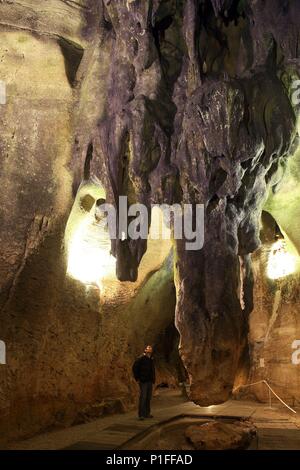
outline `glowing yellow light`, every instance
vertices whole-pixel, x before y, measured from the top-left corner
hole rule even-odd
[[[90,215],[84,218],[74,232],[69,242],[68,251],[68,260],[67,273],[72,277],[88,285],[96,285],[101,288],[101,282],[104,278],[115,277],[115,273],[116,259],[110,253],[111,246],[108,232],[100,225],[96,223],[93,217]]]
[[[295,272],[296,266],[297,261],[295,256],[290,253],[286,250],[286,245],[284,240],[281,239],[272,245],[271,250],[269,257],[267,269],[267,274],[270,279],[278,279],[286,276]]]
[[[104,287],[104,281],[116,279],[115,271],[116,265],[116,260],[110,253],[111,245],[106,218],[103,214],[98,213],[97,208],[97,201],[101,200],[105,201],[106,195],[105,190],[100,180],[94,178],[87,181],[82,182],[77,192],[76,196],[66,227],[64,241],[66,247],[67,257],[67,274],[71,277],[80,281],[88,287],[91,286]]]

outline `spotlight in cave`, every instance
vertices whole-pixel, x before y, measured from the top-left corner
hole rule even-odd
[[[115,279],[116,260],[110,253],[111,247],[111,243],[104,214],[100,214],[99,207],[105,200],[105,192],[102,186],[89,183],[81,186],[76,197],[69,219],[66,229],[65,239],[67,250],[67,274],[73,278],[78,280],[88,286],[94,286],[101,288],[104,279]]]
[[[297,271],[299,257],[296,253],[295,248],[287,236],[285,236],[277,223],[270,213],[263,211],[262,216],[262,227],[261,238],[263,243],[268,246],[266,275],[267,274],[268,279],[275,280],[281,279],[294,273]]]
[[[271,246],[271,250],[269,256],[267,270],[267,274],[269,278],[274,280],[282,278],[291,274],[295,272],[297,265],[297,258],[291,253],[287,251],[287,245],[284,239],[280,238]]]

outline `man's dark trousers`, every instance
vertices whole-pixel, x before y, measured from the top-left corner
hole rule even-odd
[[[149,417],[150,415],[150,404],[152,396],[152,391],[153,383],[149,381],[147,382],[139,382],[140,389],[139,408],[139,417]]]

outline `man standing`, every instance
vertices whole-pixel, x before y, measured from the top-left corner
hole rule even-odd
[[[150,405],[152,394],[152,388],[155,381],[155,368],[153,358],[152,356],[153,350],[152,346],[148,345],[144,350],[144,354],[137,359],[134,363],[132,368],[135,380],[139,383],[140,389],[139,406],[139,410],[138,412],[140,421],[145,419],[143,418],[153,418],[150,412]]]

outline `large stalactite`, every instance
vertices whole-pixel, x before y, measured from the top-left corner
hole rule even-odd
[[[295,116],[285,87],[279,77],[296,71],[297,47],[296,23],[300,13],[293,2],[263,2],[206,1],[162,2],[104,2],[101,13],[107,36],[103,41],[111,41],[111,63],[109,68],[105,110],[95,131],[101,157],[104,161],[111,198],[117,205],[119,195],[128,195],[130,202],[153,203],[199,203],[205,205],[205,241],[203,249],[197,253],[185,249],[184,241],[176,241],[175,271],[177,294],[176,325],[180,333],[180,353],[191,380],[191,397],[195,402],[206,405],[223,401],[229,397],[247,347],[248,317],[252,307],[251,290],[252,277],[249,255],[259,247],[259,230],[262,207],[277,170],[291,153],[295,135]],[[139,263],[146,249],[145,241],[130,242],[117,240],[113,248],[117,261],[117,273],[120,280],[135,280]],[[289,25],[289,42],[283,32],[284,22]],[[283,18],[278,27],[274,18]],[[240,299],[241,288],[246,298]],[[241,264],[245,267],[241,278]],[[94,165],[95,175],[100,175]]]

